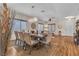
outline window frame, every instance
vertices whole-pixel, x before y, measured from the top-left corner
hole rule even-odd
[[[17,31],[22,32],[23,28],[22,30],[22,22],[25,22],[26,23],[25,27],[27,27],[27,22],[28,24],[27,20],[20,19],[14,18],[13,23],[12,31]],[[17,30],[13,29],[15,28],[15,22],[14,24],[15,20],[20,22],[19,25],[19,29],[21,30]]]

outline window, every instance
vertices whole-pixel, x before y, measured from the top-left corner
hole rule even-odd
[[[48,28],[49,33],[51,33],[55,32],[55,24],[50,24],[49,23]]]
[[[41,31],[44,31],[44,25],[39,23],[37,26],[38,33],[41,33]]]
[[[21,22],[21,31],[26,31],[26,22]]]
[[[13,29],[12,27],[13,31],[19,31],[20,32],[28,30],[27,29],[27,22],[18,20],[17,19],[13,21]]]

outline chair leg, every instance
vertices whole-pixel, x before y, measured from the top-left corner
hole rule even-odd
[[[18,46],[20,46],[20,40],[18,40]]]
[[[30,54],[31,56],[32,48],[34,46],[30,46],[29,56]]]
[[[24,50],[24,42],[22,40],[22,47]]]
[[[15,45],[18,45],[18,39],[15,40]]]
[[[24,40],[23,45],[23,49],[26,50],[26,44]]]
[[[21,41],[21,46],[23,50],[24,48],[24,41]]]

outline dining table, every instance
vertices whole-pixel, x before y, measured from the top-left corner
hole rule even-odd
[[[51,37],[49,36],[45,36],[41,34],[37,34],[33,35],[34,34],[28,34],[32,37],[30,46],[30,50],[29,54],[31,54],[32,50],[32,47],[35,45],[39,44],[40,46],[40,44],[44,45],[48,45],[51,40]]]
[[[45,36],[41,34],[37,34],[25,33],[20,33],[19,32],[20,36],[23,36],[23,38],[21,37],[21,38],[25,43],[26,44],[30,47],[29,55],[30,54],[31,54],[33,46],[41,43],[45,45],[49,44],[50,40],[51,39],[47,38],[49,36],[45,37]],[[23,35],[21,35],[21,34],[22,34]],[[26,47],[26,46],[25,45],[25,47]]]

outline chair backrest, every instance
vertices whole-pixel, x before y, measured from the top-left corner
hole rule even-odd
[[[30,35],[28,33],[18,32],[15,31],[16,38],[24,41],[28,44],[31,45],[32,39]]]
[[[18,32],[16,31],[14,31],[16,38],[17,39],[19,39]]]
[[[16,40],[16,35],[14,31],[12,31],[11,34],[10,40]]]
[[[20,39],[23,40],[23,34],[24,33],[15,31],[15,33],[16,39]]]
[[[24,40],[27,44],[31,45],[31,37],[28,33],[24,33]]]
[[[24,40],[24,36],[23,32],[18,32],[18,37],[19,35],[20,40]]]
[[[52,36],[50,35],[49,34],[46,38],[46,40],[48,43],[51,42]]]

